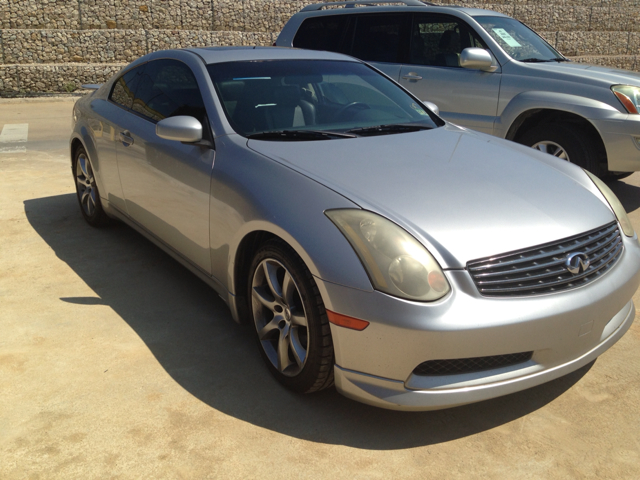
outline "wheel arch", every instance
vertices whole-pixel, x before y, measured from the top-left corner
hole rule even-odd
[[[77,150],[81,147],[83,147],[89,158],[92,166],[97,175],[96,176],[96,183],[100,192],[105,192],[100,173],[101,171],[99,159],[97,152],[96,146],[89,132],[86,127],[82,126],[73,133],[70,142],[70,165],[73,170],[73,163]],[[71,173],[75,176],[75,172]]]
[[[266,241],[277,239],[293,250],[309,270],[314,277],[321,278],[321,273],[312,255],[289,232],[276,225],[265,222],[257,222],[251,229],[245,232],[229,255],[228,284],[231,295],[230,302],[235,304],[231,309],[235,320],[239,323],[245,323],[248,318],[246,291],[250,273],[250,268],[256,253]],[[346,247],[350,247],[347,243]]]
[[[271,239],[279,239],[284,241],[281,237],[267,230],[256,230],[250,232],[242,238],[236,249],[232,265],[229,273],[231,290],[235,293],[234,297],[235,307],[234,318],[238,323],[247,324],[249,319],[249,315],[247,299],[245,292],[246,291],[250,267],[256,253],[262,244]]]
[[[598,161],[604,171],[608,170],[608,160],[606,148],[604,142],[600,133],[597,129],[587,118],[575,113],[563,110],[544,108],[532,109],[522,112],[511,124],[505,136],[506,139],[518,142],[524,133],[541,124],[550,124],[557,123],[571,126],[586,134],[591,140],[597,152]]]
[[[70,148],[70,164],[73,168],[73,162],[77,152],[80,147],[82,147],[86,149],[83,142],[78,137],[74,137],[71,139]]]

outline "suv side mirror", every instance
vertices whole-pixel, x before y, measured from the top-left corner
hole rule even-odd
[[[430,110],[437,115],[439,115],[439,108],[435,103],[424,100],[421,102]]]
[[[475,69],[490,72],[497,70],[497,66],[493,66],[493,58],[487,50],[479,48],[465,48],[460,55],[460,66],[469,69]]]
[[[194,143],[202,140],[203,132],[202,124],[195,118],[190,116],[173,116],[159,121],[156,125],[156,135],[164,139],[178,141],[188,143]]]

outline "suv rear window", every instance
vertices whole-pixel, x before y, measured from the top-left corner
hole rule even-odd
[[[383,15],[365,15],[357,16],[357,20],[351,55],[366,61],[389,62],[399,62],[399,54],[400,40],[406,16],[401,14],[387,14]]]
[[[300,27],[293,42],[293,47],[308,49],[329,51],[345,53],[343,49],[345,44],[346,28],[349,17],[345,15],[336,16],[316,17],[305,20]]]
[[[369,14],[365,15],[334,15],[309,18],[302,23],[293,41],[293,47],[328,51],[349,54],[366,61],[387,62],[393,63],[400,62],[401,46],[404,32],[408,30],[406,23],[408,18],[406,14]]]

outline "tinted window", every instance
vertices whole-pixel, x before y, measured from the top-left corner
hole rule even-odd
[[[127,108],[131,108],[133,104],[135,93],[145,66],[144,64],[129,71],[119,78],[115,83],[110,96],[111,100],[116,103]]]
[[[389,124],[405,124],[418,125],[434,128],[436,124],[429,114],[409,95],[391,80],[359,62],[292,60],[271,60],[259,62],[233,62],[209,65],[208,69],[228,119],[237,132],[246,136],[258,133],[281,130],[344,131],[355,128]]]
[[[336,15],[338,16],[316,17],[305,20],[300,27],[293,41],[293,46],[299,48],[340,52],[344,52],[344,45],[347,34],[347,24],[350,17],[346,15]]]
[[[409,62],[413,64],[454,67],[459,67],[459,61],[460,53],[466,48],[474,47],[485,48],[480,40],[465,23],[453,17],[431,15],[427,16],[420,15],[414,18],[411,35]]]
[[[390,62],[400,62],[400,49],[403,27],[405,23],[406,16],[401,14],[386,14],[382,15],[361,15],[357,16],[355,32],[353,39],[353,46],[351,54],[356,57],[367,61]]]
[[[132,107],[132,110],[154,121],[158,121],[171,116],[184,115],[192,116],[203,122],[205,115],[205,107],[195,77],[188,66],[178,60],[158,60],[147,63],[140,81]]]

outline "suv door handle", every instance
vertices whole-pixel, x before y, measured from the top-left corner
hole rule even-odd
[[[409,72],[408,74],[403,76],[402,78],[406,80],[415,80],[415,81],[424,79],[423,78],[423,77],[414,72]]]
[[[119,134],[121,142],[125,145],[123,146],[129,146],[133,144],[134,142],[133,138],[130,135],[130,133],[127,129]]]

